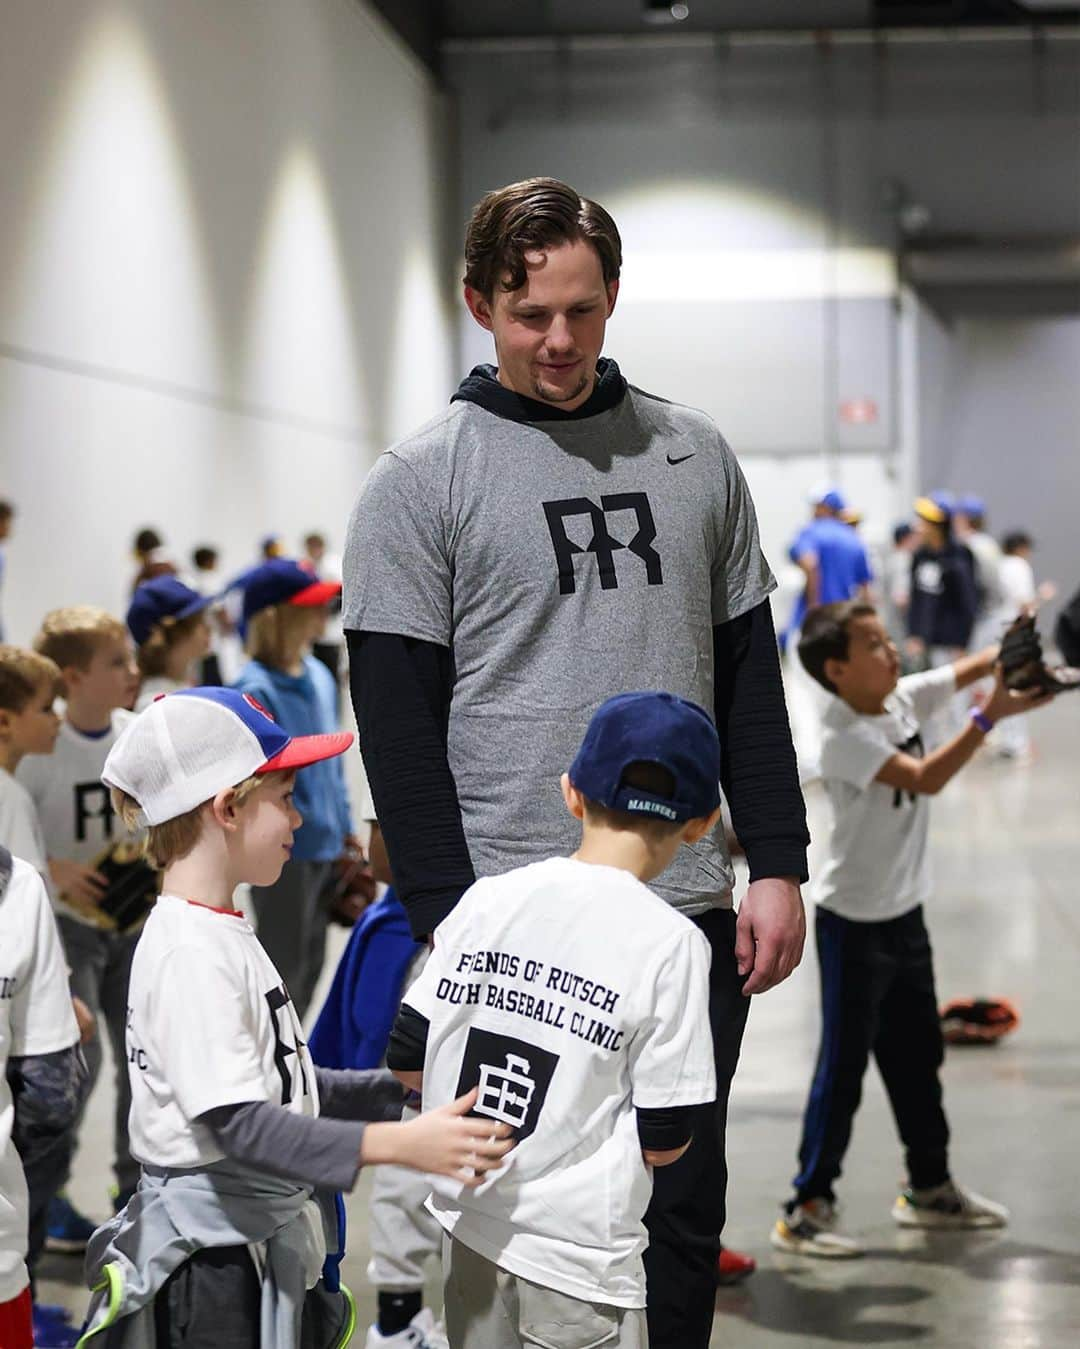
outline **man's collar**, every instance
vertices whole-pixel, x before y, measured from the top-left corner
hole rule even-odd
[[[582,420],[610,410],[619,404],[625,395],[628,387],[615,361],[603,357],[598,361],[596,382],[587,400],[573,411],[565,411],[557,406],[518,393],[499,384],[496,367],[489,365],[477,365],[462,382],[450,401],[462,401],[474,403],[503,418],[521,423],[561,422]]]

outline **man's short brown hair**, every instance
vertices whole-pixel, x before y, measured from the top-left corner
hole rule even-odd
[[[875,607],[866,601],[854,600],[835,602],[811,608],[804,617],[798,649],[799,658],[806,671],[830,693],[837,694],[836,686],[825,675],[825,664],[829,659],[847,660],[849,652],[849,624],[857,618],[878,616]]]
[[[497,286],[508,292],[522,288],[527,278],[525,254],[583,240],[591,244],[600,258],[605,286],[617,280],[621,269],[621,239],[615,223],[605,209],[556,179],[540,177],[524,180],[488,193],[475,205],[466,229],[464,283],[490,301]]]
[[[50,611],[45,617],[33,644],[35,651],[51,659],[62,670],[71,666],[85,672],[103,640],[108,639],[126,642],[127,630],[122,622],[104,610],[91,605],[76,605]]]
[[[16,713],[21,713],[35,696],[50,690],[52,698],[61,697],[64,691],[61,671],[53,660],[34,651],[7,644],[0,644],[0,709]]]

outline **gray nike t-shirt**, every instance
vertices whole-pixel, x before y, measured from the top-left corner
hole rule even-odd
[[[348,629],[401,634],[452,648],[454,675],[447,748],[475,874],[492,875],[576,848],[580,828],[565,810],[558,781],[576,753],[591,715],[603,700],[623,691],[664,690],[692,699],[713,715],[713,627],[753,609],[776,585],[760,547],[753,502],[733,453],[706,414],[630,389],[614,408],[577,420],[521,424],[463,400],[381,456],[367,478],[351,517],[344,563],[344,622]],[[685,848],[653,887],[684,913],[730,905],[733,876],[721,829],[691,848]]]

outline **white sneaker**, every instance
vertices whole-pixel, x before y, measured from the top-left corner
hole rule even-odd
[[[771,1243],[776,1249],[790,1253],[822,1258],[841,1259],[859,1257],[864,1251],[858,1242],[834,1231],[839,1217],[836,1204],[824,1198],[816,1198],[795,1206],[791,1213],[785,1212],[774,1226],[770,1236]]]
[[[431,1308],[423,1307],[405,1329],[388,1336],[382,1334],[375,1324],[369,1328],[364,1349],[449,1349],[449,1343],[442,1323],[436,1323]]]
[[[921,1190],[906,1188],[897,1198],[892,1209],[892,1216],[899,1226],[959,1230],[1004,1227],[1010,1215],[1005,1207],[965,1189],[950,1180],[937,1187]]]

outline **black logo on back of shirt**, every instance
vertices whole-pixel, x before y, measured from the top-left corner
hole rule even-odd
[[[642,492],[604,494],[598,506],[588,498],[580,497],[542,503],[556,557],[561,596],[576,593],[575,556],[590,552],[596,557],[602,590],[618,589],[614,554],[621,549],[636,555],[645,564],[647,581],[650,586],[663,584],[661,559],[653,546],[657,532],[654,517],[647,495]],[[615,538],[608,528],[606,515],[633,510],[636,518],[636,531],[627,543]],[[583,546],[572,541],[567,532],[567,522],[579,516],[588,517],[592,530],[590,541]]]
[[[686,461],[694,456],[695,452],[691,452],[691,453],[677,457],[673,457],[670,453],[667,454],[666,458],[668,465],[676,465]]]
[[[477,1086],[478,1099],[471,1113],[510,1125],[518,1142],[532,1134],[537,1126],[559,1058],[556,1054],[515,1038],[474,1028],[469,1031],[455,1097],[459,1097]]]

